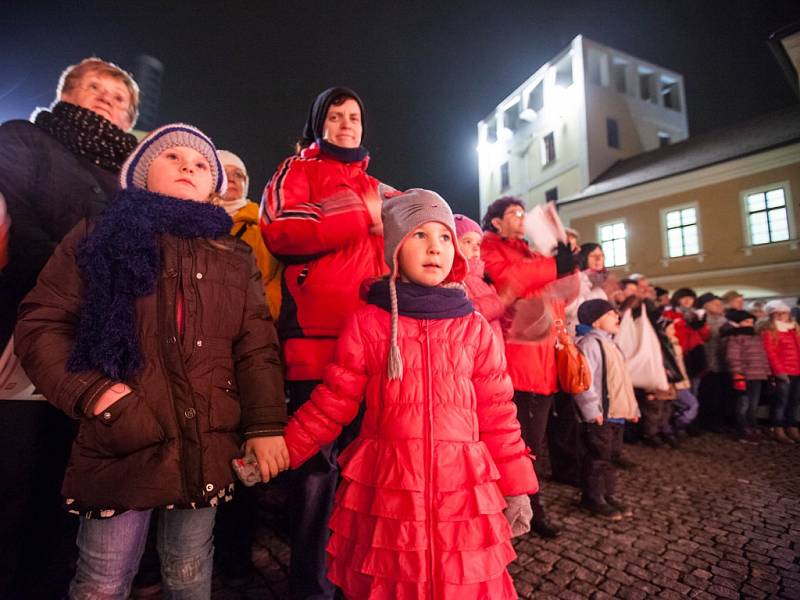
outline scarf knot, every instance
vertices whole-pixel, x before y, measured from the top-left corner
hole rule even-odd
[[[81,243],[78,250],[77,261],[84,284],[84,289],[75,341],[67,367],[73,373],[97,368],[112,379],[127,380],[137,372],[143,363],[136,334],[135,301],[154,292],[161,270],[160,234],[169,234],[185,239],[212,238],[227,234],[233,224],[222,207],[165,196],[134,187],[118,191],[110,206],[97,220],[94,227]]]

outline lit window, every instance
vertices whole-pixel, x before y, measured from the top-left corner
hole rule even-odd
[[[697,211],[695,207],[690,207],[668,211],[665,216],[668,256],[671,258],[699,254],[699,235],[697,219]]]
[[[605,256],[605,265],[611,267],[625,265],[627,262],[627,256],[626,241],[627,233],[624,221],[599,225],[599,240]]]
[[[614,148],[620,148],[619,139],[618,124],[616,120],[611,118],[606,118],[607,126],[607,146]]]
[[[509,163],[507,161],[501,165],[500,169],[501,179],[501,192],[504,192],[509,189],[510,185]]]
[[[784,188],[775,188],[765,191],[748,194],[746,198],[746,215],[751,245],[757,245],[789,240],[789,222]]]
[[[551,132],[542,138],[542,165],[548,165],[556,160],[556,154],[554,138],[554,133]]]

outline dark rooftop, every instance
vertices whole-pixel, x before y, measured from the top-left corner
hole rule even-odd
[[[800,105],[794,105],[782,110],[762,115],[744,122],[694,137],[617,162],[590,184],[582,193],[564,199],[558,204],[565,204],[676,175],[786,145],[800,140]]]

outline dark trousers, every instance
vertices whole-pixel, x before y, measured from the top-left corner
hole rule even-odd
[[[332,600],[337,589],[327,578],[326,549],[329,537],[329,525],[339,474],[337,459],[341,451],[357,436],[361,421],[357,417],[342,433],[336,441],[321,448],[320,452],[297,469],[290,471],[288,503],[291,554],[289,569],[290,596],[292,600],[319,599]],[[307,401],[319,381],[289,381],[287,385],[289,400],[289,413],[292,414]]]
[[[580,486],[580,439],[581,426],[573,396],[563,393],[557,393],[554,399],[554,409],[550,417],[547,432],[548,443],[552,478],[556,481],[577,487]]]
[[[753,428],[757,427],[757,413],[763,382],[762,380],[746,380],[746,390],[740,391],[736,400],[736,413],[735,413],[737,433],[741,435],[745,434],[748,428]]]
[[[224,572],[228,573],[247,568],[252,565],[252,547],[256,528],[258,504],[257,497],[258,491],[256,486],[250,487],[245,486],[237,479],[235,483],[233,500],[222,504],[217,510],[214,534],[215,554],[218,558]]]
[[[553,396],[515,390],[514,399],[517,409],[517,417],[520,423],[522,439],[537,458],[542,456],[545,448],[546,434],[548,422],[553,405]],[[545,517],[544,510],[541,503],[540,493],[530,495],[534,521],[542,521]],[[535,471],[541,485],[543,474],[543,464],[537,459],[534,463]]]
[[[640,424],[642,435],[646,438],[653,438],[662,433],[666,435],[671,434],[670,420],[672,413],[670,400],[647,399],[645,392],[636,389],[636,396],[641,414],[641,419]]]
[[[0,497],[3,503],[0,512],[0,598],[64,598],[77,561],[76,541],[78,518],[64,511],[61,489],[65,470],[77,423],[46,402],[0,400]]]
[[[604,422],[601,426],[596,423],[582,423],[582,439],[585,452],[583,458],[581,487],[584,500],[600,503],[605,502],[605,497],[613,495],[615,491],[615,472],[611,461],[614,454],[620,450],[622,439],[621,433],[624,425],[620,423]]]
[[[777,384],[777,389],[770,407],[771,426],[775,427],[797,427],[798,423],[798,408],[800,408],[800,376],[788,376],[789,381],[779,380]]]
[[[730,374],[724,373],[707,372],[701,380],[698,391],[699,409],[698,424],[705,429],[720,430],[726,425],[728,414],[727,406],[731,403],[728,401],[731,395],[731,385]]]

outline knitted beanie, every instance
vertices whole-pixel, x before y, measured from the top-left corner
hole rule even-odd
[[[764,310],[768,316],[777,313],[785,312],[790,313],[791,311],[790,307],[784,302],[780,300],[771,300],[764,305]]]
[[[425,223],[434,221],[444,224],[451,232],[454,249],[454,259],[452,268],[443,283],[461,283],[468,272],[468,265],[457,244],[456,229],[452,212],[445,200],[435,192],[416,188],[398,193],[387,186],[381,185],[379,191],[383,201],[381,212],[384,234],[384,258],[391,271],[389,284],[391,307],[391,342],[388,361],[388,379],[398,379],[402,378],[403,366],[398,341],[398,310],[396,286],[396,280],[399,274],[398,255],[400,248],[408,235]]]
[[[591,299],[582,303],[578,309],[578,317],[579,323],[590,326],[597,320],[609,312],[615,310],[614,306],[606,300],[600,299]]]
[[[121,188],[135,187],[147,190],[147,176],[153,161],[165,150],[179,146],[192,148],[204,156],[211,166],[213,191],[221,196],[225,193],[227,186],[227,179],[218,155],[217,150],[210,138],[193,126],[182,123],[173,123],[161,127],[154,130],[140,142],[122,166],[119,177]]]
[[[709,292],[703,294],[696,298],[694,304],[695,308],[703,308],[705,304],[715,300],[719,300],[719,297],[714,294]]]
[[[249,191],[249,175],[245,165],[241,158],[232,152],[225,150],[218,150],[218,155],[224,171],[224,166],[232,166],[241,170],[245,176],[245,181],[242,192],[242,199],[246,199]]]
[[[755,320],[756,316],[747,311],[743,310],[731,310],[726,313],[726,318],[730,321],[736,323],[740,323],[745,320],[750,319]]]
[[[454,217],[457,240],[460,239],[464,234],[472,232],[477,233],[480,237],[483,232],[478,224],[465,215],[459,214],[455,214]]]

